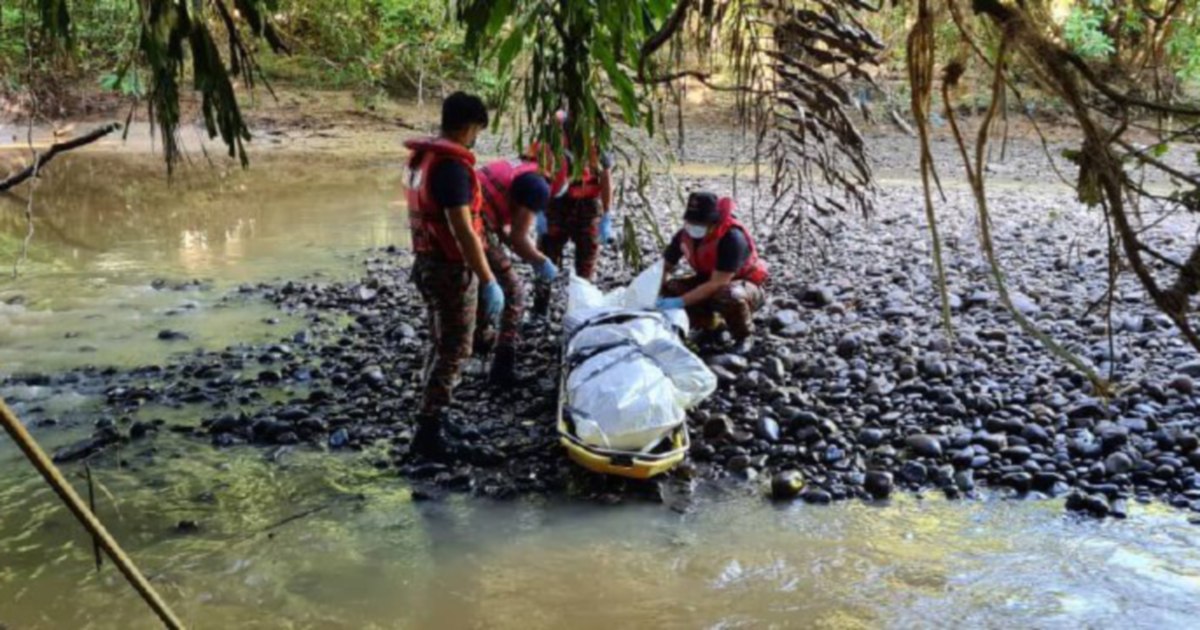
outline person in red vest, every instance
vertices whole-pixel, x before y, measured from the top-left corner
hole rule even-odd
[[[709,332],[713,331],[714,315],[719,314],[726,324],[735,341],[734,353],[746,353],[753,347],[753,313],[763,305],[764,299],[762,288],[768,277],[767,266],[759,259],[755,243],[748,231],[734,216],[735,204],[731,198],[720,198],[709,192],[697,192],[690,194],[684,216],[684,226],[674,237],[664,253],[664,284],[657,305],[660,310],[686,309],[691,329]],[[693,275],[666,280],[684,257],[693,271]]]
[[[532,266],[539,280],[549,284],[558,274],[558,267],[537,248],[532,235],[536,217],[543,216],[550,196],[550,185],[536,161],[521,159],[493,161],[479,170],[478,177],[481,187],[488,262],[504,293],[505,302],[498,333],[481,314],[476,325],[476,348],[494,347],[494,356],[488,379],[496,386],[513,387],[521,383],[514,371],[517,345],[525,304],[524,287],[514,269],[506,248],[512,250],[519,258]]]
[[[462,364],[471,354],[477,304],[488,317],[497,318],[503,309],[505,297],[487,261],[483,236],[482,197],[474,166],[475,157],[471,149],[479,132],[489,125],[487,108],[479,97],[457,92],[447,97],[442,106],[441,133],[439,137],[410,140],[404,144],[410,151],[406,192],[412,242],[415,258],[411,275],[427,307],[431,346],[427,360],[423,393],[410,453],[430,459],[441,459],[447,454],[441,419],[460,376]]]
[[[611,171],[613,164],[612,155],[592,149],[578,177],[572,180],[573,159],[583,151],[572,151],[568,144],[570,122],[565,112],[559,111],[556,117],[563,130],[563,158],[554,165],[551,186],[552,196],[546,215],[546,223],[539,223],[539,247],[556,264],[561,265],[564,249],[568,242],[573,242],[575,247],[574,258],[576,275],[589,281],[593,279],[601,246],[612,242],[614,238],[611,211],[613,193]],[[548,309],[550,291],[548,283],[539,283],[533,310],[543,315]],[[530,156],[538,156],[542,149],[536,143],[530,150]]]

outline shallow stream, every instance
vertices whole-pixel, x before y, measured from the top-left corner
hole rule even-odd
[[[95,467],[97,511],[191,628],[614,627],[1008,627],[1192,626],[1200,616],[1200,527],[1187,524],[1186,514],[1154,506],[1134,506],[1128,521],[1080,521],[1064,515],[1060,501],[947,501],[904,496],[887,505],[773,506],[748,490],[705,489],[687,515],[656,505],[595,506],[541,499],[496,503],[462,497],[415,503],[403,480],[370,466],[371,456],[244,448],[221,451],[165,432],[150,443],[136,443]],[[222,300],[241,284],[283,278],[351,276],[364,248],[405,244],[406,228],[397,199],[397,162],[316,155],[263,157],[249,172],[196,165],[166,185],[158,159],[94,152],[60,158],[35,192],[38,220],[29,259],[18,279],[0,282],[0,373],[60,370],[85,364],[130,366],[164,362],[174,352],[275,339],[300,325],[266,303]],[[109,562],[96,573],[90,541],[6,438],[0,441],[0,628],[151,628],[157,624]],[[48,400],[28,387],[1,392],[26,408],[35,404],[79,423],[34,430],[49,449],[83,435],[94,401],[83,397]],[[7,267],[24,232],[24,198],[0,199],[0,259]],[[192,421],[186,409],[141,410],[145,417]],[[158,341],[162,329],[184,332],[188,341]],[[80,466],[64,467],[82,489]]]

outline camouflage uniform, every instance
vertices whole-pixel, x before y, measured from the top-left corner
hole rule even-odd
[[[502,346],[515,347],[519,340],[520,326],[525,311],[525,288],[513,265],[508,253],[497,234],[489,228],[486,232],[487,246],[486,256],[490,268],[505,295],[505,306],[500,319],[499,333],[495,331],[491,321],[481,308],[477,311],[475,343],[483,347]]]
[[[452,392],[459,380],[462,365],[471,355],[477,305],[478,282],[475,275],[465,263],[443,261],[434,256],[417,254],[411,275],[427,306],[431,346],[425,365],[424,386],[421,408],[423,414],[435,413],[445,407],[452,397]]]
[[[601,244],[599,227],[603,214],[602,202],[597,198],[585,199],[573,199],[566,195],[550,201],[546,214],[548,227],[547,232],[539,241],[539,249],[560,268],[565,246],[568,240],[575,243],[575,274],[589,281],[593,278]]]
[[[690,327],[694,330],[711,330],[714,324],[714,315],[719,314],[725,322],[733,337],[740,340],[749,337],[753,332],[753,313],[763,306],[764,295],[761,287],[748,281],[735,279],[720,289],[706,301],[686,308]],[[696,275],[692,275],[667,281],[660,293],[665,297],[678,297],[703,284],[707,279]]]

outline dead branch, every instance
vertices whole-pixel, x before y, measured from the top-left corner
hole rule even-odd
[[[38,155],[32,164],[21,171],[12,175],[0,182],[0,192],[6,191],[34,176],[51,160],[60,153],[75,149],[94,142],[107,135],[121,128],[121,124],[111,123],[94,130],[82,136],[64,142],[52,144],[47,151]]]

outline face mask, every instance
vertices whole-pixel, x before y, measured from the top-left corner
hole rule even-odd
[[[689,223],[685,223],[684,229],[687,234],[694,239],[703,239],[707,234],[708,230],[708,226]]]

